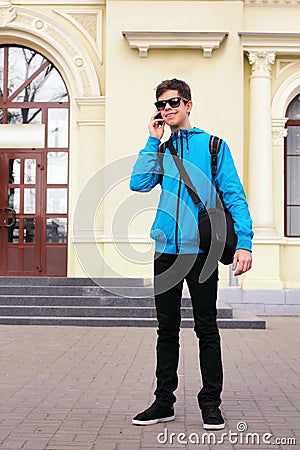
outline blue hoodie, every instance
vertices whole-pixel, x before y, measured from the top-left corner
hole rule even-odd
[[[130,183],[131,191],[148,192],[153,189],[156,185],[161,184],[161,194],[155,219],[151,229],[150,235],[155,241],[155,250],[160,253],[177,254],[193,254],[201,252],[198,243],[198,215],[199,207],[195,205],[179,173],[169,149],[163,154],[159,153],[160,139],[150,136],[144,149],[141,150],[132,172]],[[175,131],[171,136],[178,155],[181,159],[201,200],[205,205],[207,209],[215,206],[216,198],[216,185],[225,205],[233,217],[235,230],[238,238],[237,249],[252,250],[252,223],[247,204],[244,190],[239,179],[230,150],[226,143],[222,141],[217,161],[217,172],[214,180],[212,180],[211,165],[211,157],[209,149],[210,135],[197,127],[192,129]]]

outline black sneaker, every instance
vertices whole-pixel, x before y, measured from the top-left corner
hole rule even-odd
[[[214,406],[209,406],[202,409],[203,427],[204,429],[215,430],[219,430],[224,428],[225,427],[225,423],[220,410],[218,407]]]
[[[132,424],[137,425],[150,425],[155,424],[161,422],[165,422],[174,420],[175,418],[174,408],[172,407],[167,408],[159,406],[155,401],[149,408],[142,412],[136,415],[132,420]]]

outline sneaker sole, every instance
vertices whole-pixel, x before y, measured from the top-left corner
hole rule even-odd
[[[175,420],[175,415],[172,416],[163,418],[149,420],[147,421],[142,421],[134,419],[132,419],[132,424],[137,425],[150,425],[158,423],[170,421]]]
[[[203,428],[209,430],[220,430],[225,428],[225,423],[221,423],[223,424],[203,424]]]

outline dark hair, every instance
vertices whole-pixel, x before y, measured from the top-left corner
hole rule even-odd
[[[174,79],[166,80],[162,81],[156,88],[156,97],[157,101],[158,99],[165,91],[170,90],[177,90],[179,95],[182,97],[188,99],[186,100],[191,100],[191,90],[187,83],[184,81],[173,78]]]

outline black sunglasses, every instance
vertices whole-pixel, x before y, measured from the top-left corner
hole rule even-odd
[[[173,108],[179,107],[180,103],[181,99],[182,100],[186,103],[189,101],[188,99],[180,97],[174,97],[167,100],[161,100],[157,101],[154,103],[158,111],[163,111],[165,108],[168,103],[172,109]]]

